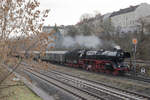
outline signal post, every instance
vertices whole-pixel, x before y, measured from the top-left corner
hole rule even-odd
[[[134,46],[134,51],[133,55],[134,59],[133,65],[135,66],[133,66],[135,73],[136,71],[136,54],[137,42],[138,42],[136,38],[134,38],[133,37],[132,42]]]

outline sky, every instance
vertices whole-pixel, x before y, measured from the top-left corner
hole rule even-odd
[[[45,25],[50,25],[52,26],[56,24],[59,25],[73,25],[79,22],[81,15],[85,14],[86,13],[94,14],[98,12],[102,14],[102,15],[108,13],[115,11],[117,11],[121,9],[126,8],[132,5],[132,6],[137,5],[141,3],[146,3],[150,4],[150,0],[37,0],[41,3],[40,8],[43,9],[50,9],[50,12],[48,17],[45,21]]]

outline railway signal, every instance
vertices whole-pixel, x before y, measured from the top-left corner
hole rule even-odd
[[[134,38],[133,37],[132,42],[135,46],[137,44],[137,40],[138,39]]]
[[[133,61],[134,65],[134,70],[136,73],[136,50],[137,46],[136,48],[138,42],[136,38],[134,38],[133,37],[132,42],[134,46],[134,56],[133,54],[134,58],[134,63]]]

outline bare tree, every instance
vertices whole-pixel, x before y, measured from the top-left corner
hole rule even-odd
[[[86,21],[91,18],[93,17],[93,15],[88,13],[83,13],[85,14],[82,14],[80,18],[80,22],[85,21]]]
[[[150,32],[149,29],[150,24],[148,20],[144,18],[140,18],[138,21],[139,25],[136,37],[137,37],[138,41],[137,48],[137,55],[139,58],[140,59],[149,59],[150,53],[149,55],[149,51],[150,49],[148,47],[150,46],[149,43],[150,38],[149,37],[150,34],[147,34]]]
[[[67,29],[67,35],[74,37],[77,35],[79,35],[79,31],[75,26],[71,25],[66,27]]]
[[[10,64],[14,66],[14,67],[13,71],[8,73],[7,76],[3,77],[0,77],[0,84],[19,67],[22,62],[25,55],[24,55],[19,51],[25,51],[25,53],[26,55],[29,51],[36,50],[43,52],[47,46],[51,41],[48,41],[48,37],[52,34],[50,33],[48,34],[41,31],[45,18],[48,16],[49,10],[45,10],[41,11],[39,8],[40,3],[36,0],[1,0],[0,3],[0,64],[2,65],[6,65]],[[17,59],[14,57],[13,56],[17,54],[18,56],[22,56],[22,58],[21,59]]]

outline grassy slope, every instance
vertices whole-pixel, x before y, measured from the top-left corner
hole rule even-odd
[[[2,92],[3,96],[5,96],[9,94],[11,95],[5,98],[1,99],[0,100],[42,100],[40,97],[35,94],[29,89],[24,85],[20,85],[22,86],[14,86],[7,88],[3,89]],[[19,81],[15,81],[11,80],[15,77],[12,75],[2,84],[8,85],[7,84],[11,85],[9,84],[13,85],[14,84],[24,84]]]

